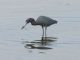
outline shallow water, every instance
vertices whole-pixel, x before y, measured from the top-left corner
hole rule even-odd
[[[75,1],[69,0],[62,0],[58,1],[54,0],[55,1],[51,0],[34,0],[35,1],[29,0],[13,0],[15,1],[7,0],[0,0],[0,59],[3,60],[80,60],[80,56],[79,58],[80,52],[80,15],[79,0],[73,0]],[[42,30],[40,26],[31,26],[31,24],[28,24],[24,30],[21,30],[21,27],[25,24],[25,20],[29,17],[34,17],[36,20],[38,16],[42,15],[48,16],[52,18],[57,20],[58,22],[58,24],[53,25],[49,27],[48,26],[47,35],[49,37],[51,37],[47,43],[41,41],[42,35]],[[34,45],[35,47],[34,49],[30,47],[32,46],[30,45]],[[56,39],[51,39],[53,38],[58,38]]]

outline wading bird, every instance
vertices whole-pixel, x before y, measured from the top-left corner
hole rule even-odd
[[[26,24],[24,26],[23,25],[21,29],[25,28],[25,26],[29,23],[31,23],[33,25],[40,25],[42,27],[43,33],[42,37],[46,37],[46,33],[47,27],[48,27],[53,24],[57,24],[57,21],[45,16],[39,16],[35,22],[34,18],[29,18],[26,20]]]

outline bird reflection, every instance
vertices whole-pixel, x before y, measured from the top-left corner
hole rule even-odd
[[[41,37],[41,40],[36,40],[28,42],[27,41],[24,47],[30,49],[47,49],[45,50],[49,49],[52,49],[52,47],[50,47],[51,43],[53,43],[57,41],[57,38],[55,37]]]

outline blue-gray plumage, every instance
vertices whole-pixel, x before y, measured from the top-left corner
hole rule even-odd
[[[58,23],[57,22],[57,21],[45,16],[41,16],[37,18],[39,19],[36,20],[36,23],[44,27],[50,26],[50,25]]]
[[[39,16],[35,22],[34,18],[28,18],[26,21],[26,24],[20,29],[23,29],[27,24],[27,23],[31,23],[33,25],[38,25],[42,26],[43,32],[43,36],[44,38],[44,33],[45,33],[45,38],[46,36],[46,31],[47,27],[53,24],[57,24],[57,21],[45,16]],[[44,28],[45,28],[45,32],[44,32]]]

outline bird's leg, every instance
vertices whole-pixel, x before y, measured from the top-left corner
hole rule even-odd
[[[46,30],[47,32],[47,27],[45,27],[45,41],[47,37]]]
[[[42,26],[43,33],[42,36],[42,40],[44,40],[44,27]]]

